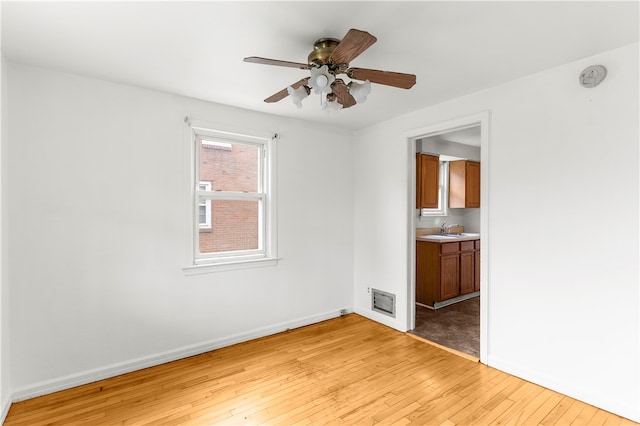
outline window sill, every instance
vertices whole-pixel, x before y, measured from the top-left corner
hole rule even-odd
[[[418,211],[418,220],[424,220],[436,217],[445,217],[449,215],[449,211],[445,210],[438,210],[436,211],[431,211],[424,213],[420,213],[422,212]]]
[[[281,258],[262,258],[264,259],[243,260],[213,263],[194,265],[183,267],[183,271],[186,276],[228,271],[263,267],[276,266]]]

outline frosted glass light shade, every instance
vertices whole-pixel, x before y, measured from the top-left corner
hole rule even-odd
[[[322,109],[327,112],[332,113],[336,111],[338,111],[343,108],[343,105],[339,103],[336,101],[328,101],[323,104]]]
[[[349,93],[353,96],[357,103],[361,103],[366,101],[368,95],[371,91],[371,84],[369,80],[367,80],[363,83],[359,83],[354,81],[350,82],[348,86],[349,88]]]
[[[314,90],[314,93],[318,94],[327,93],[331,93],[331,85],[335,80],[335,76],[330,73],[327,66],[323,65],[322,67],[310,69],[311,76],[308,83],[310,87]]]
[[[302,108],[302,103],[301,105],[302,100],[309,96],[309,92],[305,86],[301,86],[295,89],[291,86],[287,86],[287,90],[292,99],[293,102],[299,109]]]

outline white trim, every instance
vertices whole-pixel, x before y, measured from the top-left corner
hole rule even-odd
[[[2,411],[0,414],[0,425],[4,424],[5,421],[12,404],[13,396],[12,397],[3,401],[2,402]]]
[[[415,229],[416,222],[415,207],[416,184],[415,179],[416,173],[415,162],[416,140],[421,138],[438,135],[479,125],[481,126],[481,205],[480,209],[481,219],[481,255],[480,318],[480,362],[487,364],[488,354],[488,312],[490,300],[490,286],[488,262],[490,255],[489,210],[489,141],[490,111],[486,110],[475,114],[461,117],[405,132],[404,136],[409,144],[408,157],[408,198],[409,202],[408,211],[408,244],[407,274],[408,278],[407,289],[407,317],[406,326],[409,331],[415,328]]]
[[[234,129],[233,131],[213,124],[186,118],[188,133],[190,171],[191,201],[191,229],[188,265],[182,269],[186,275],[214,272],[214,267],[223,270],[242,269],[243,265],[247,267],[268,266],[277,265],[277,193],[276,189],[277,175],[277,134]],[[212,200],[256,200],[260,211],[258,227],[258,248],[254,250],[238,251],[226,253],[199,253],[199,207],[201,199]],[[196,184],[199,180],[199,138],[211,138],[219,145],[250,145],[259,148],[258,164],[260,177],[257,192],[253,193],[222,191],[200,191]]]
[[[398,318],[394,318],[384,314],[379,313],[370,309],[367,309],[356,307],[354,312],[357,314],[376,322],[377,322],[401,332],[407,332],[408,330],[403,322]]]
[[[236,261],[230,259],[226,261],[219,261],[215,263],[202,263],[183,267],[183,271],[186,276],[216,272],[263,267],[276,266],[281,259],[282,258],[271,258],[249,259],[244,258]]]
[[[341,308],[285,322],[275,324],[265,327],[255,329],[251,331],[182,347],[178,349],[167,351],[114,364],[54,379],[44,381],[15,390],[12,395],[12,401],[17,402],[105,379],[150,367],[208,352],[225,347],[270,335],[339,317]],[[351,312],[352,307],[345,307],[346,312]]]

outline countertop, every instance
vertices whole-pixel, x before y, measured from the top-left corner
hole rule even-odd
[[[433,235],[416,236],[416,241],[432,242],[439,243],[459,242],[464,241],[472,241],[480,239],[480,233],[464,233],[460,235],[454,235],[442,236],[437,234]]]

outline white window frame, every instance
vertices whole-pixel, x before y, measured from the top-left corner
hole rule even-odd
[[[420,219],[429,217],[444,216],[449,216],[449,210],[448,204],[449,200],[449,161],[439,161],[439,178],[438,201],[438,208],[424,209],[420,209]]]
[[[189,122],[189,136],[191,148],[191,206],[192,235],[190,249],[190,265],[183,269],[187,275],[233,269],[243,269],[251,267],[276,265],[278,260],[277,253],[276,180],[277,136],[218,130],[213,126],[195,122]],[[216,200],[245,200],[258,201],[259,208],[258,231],[258,248],[254,250],[242,250],[214,253],[201,253],[199,246],[200,229],[199,218],[199,206],[204,202],[210,203]],[[201,139],[207,139],[217,146],[228,147],[232,145],[249,145],[258,148],[259,154],[258,188],[256,193],[210,190],[201,190],[199,176],[200,152],[199,145]]]

